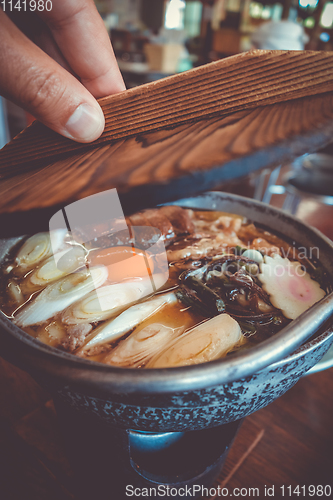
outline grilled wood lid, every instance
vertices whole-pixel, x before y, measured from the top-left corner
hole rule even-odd
[[[0,221],[2,234],[20,234],[44,228],[51,215],[61,207],[86,196],[112,188],[117,188],[125,211],[130,212],[159,203],[194,194],[262,168],[276,165],[308,152],[314,151],[332,141],[333,123],[333,54],[328,52],[298,51],[265,51],[255,50],[228,58],[99,100],[106,116],[106,127],[101,137],[92,144],[80,144],[64,138],[37,122],[26,129],[0,151]]]

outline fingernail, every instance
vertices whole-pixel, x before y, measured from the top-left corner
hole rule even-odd
[[[67,122],[65,128],[65,134],[69,137],[80,142],[90,142],[98,138],[104,130],[105,122],[104,116],[101,108],[97,108],[85,103],[78,106]]]

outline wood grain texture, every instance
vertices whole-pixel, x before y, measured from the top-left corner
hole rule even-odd
[[[276,165],[308,152],[313,151],[333,140],[333,92],[323,94],[258,108],[243,110],[228,116],[204,119],[192,124],[185,124],[172,128],[118,140],[87,152],[73,154],[69,158],[57,161],[49,161],[46,165],[1,181],[0,186],[0,224],[2,235],[19,234],[35,230],[48,229],[48,218],[62,206],[79,199],[112,188],[117,188],[123,207],[127,213],[149,206],[190,195],[212,188],[226,181],[237,178],[264,167]]]
[[[23,166],[47,157],[55,158],[70,152],[90,150],[115,140],[186,123],[191,123],[206,117],[224,116],[237,111],[326,92],[333,90],[333,54],[329,52],[299,51],[265,51],[255,50],[234,56],[179,74],[126,91],[100,100],[106,119],[106,126],[103,135],[92,144],[79,144],[59,136],[39,123],[31,125],[0,152],[0,174],[11,175],[16,171],[14,166]]]

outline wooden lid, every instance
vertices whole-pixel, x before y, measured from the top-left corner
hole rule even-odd
[[[50,216],[61,207],[85,196],[116,187],[126,212],[197,193],[267,166],[273,166],[319,148],[332,141],[333,123],[333,54],[328,52],[296,51],[260,51],[256,50],[225,59],[100,100],[106,117],[106,127],[102,137],[92,144],[79,144],[62,137],[38,123],[30,126],[0,151],[0,221],[3,235],[42,229]]]

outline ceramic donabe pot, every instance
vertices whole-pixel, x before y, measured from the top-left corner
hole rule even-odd
[[[91,419],[126,429],[161,432],[204,429],[237,420],[267,405],[285,392],[325,354],[333,342],[332,321],[333,295],[326,297],[291,323],[282,331],[255,347],[213,362],[193,366],[164,369],[130,369],[113,367],[86,360],[50,347],[41,343],[21,330],[2,314],[0,318],[0,345],[2,355],[29,372],[44,386],[51,390],[57,401],[74,411],[89,415]],[[244,215],[254,222],[278,232],[286,239],[306,248],[317,247],[322,264],[333,278],[333,244],[320,233],[281,211],[252,200],[233,195],[218,193],[207,193],[197,197],[179,201],[180,206],[202,209],[217,210]],[[2,240],[0,254],[2,259],[16,240]]]

